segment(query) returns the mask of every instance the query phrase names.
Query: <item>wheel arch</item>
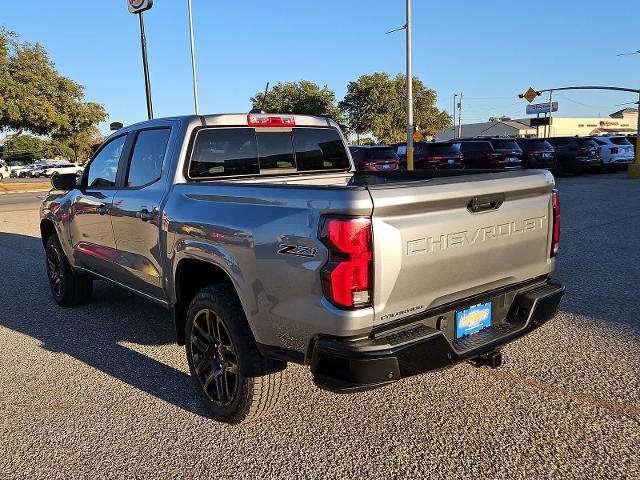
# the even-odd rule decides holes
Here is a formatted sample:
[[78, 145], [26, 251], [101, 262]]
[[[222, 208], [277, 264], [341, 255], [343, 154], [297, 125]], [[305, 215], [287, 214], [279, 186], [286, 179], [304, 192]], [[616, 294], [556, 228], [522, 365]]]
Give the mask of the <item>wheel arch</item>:
[[190, 304], [194, 296], [202, 289], [209, 286], [223, 284], [231, 287], [242, 304], [238, 291], [230, 275], [221, 267], [212, 262], [196, 258], [187, 257], [180, 260], [176, 266], [174, 276], [175, 303], [172, 308], [172, 315], [175, 327], [176, 339], [178, 345], [184, 345], [185, 341], [185, 324], [187, 312]]
[[58, 234], [54, 224], [51, 220], [47, 219], [42, 219], [40, 223], [40, 227], [41, 239], [44, 247], [46, 246], [48, 239], [53, 235]]

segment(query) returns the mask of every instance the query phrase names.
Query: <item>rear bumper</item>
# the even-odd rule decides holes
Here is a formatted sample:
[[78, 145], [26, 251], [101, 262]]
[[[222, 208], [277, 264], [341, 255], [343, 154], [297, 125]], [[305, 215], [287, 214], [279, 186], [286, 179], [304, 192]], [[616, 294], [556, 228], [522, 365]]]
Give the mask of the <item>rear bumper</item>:
[[311, 359], [311, 367], [315, 383], [322, 388], [338, 392], [347, 392], [376, 387], [413, 375], [450, 366], [464, 360], [472, 360], [482, 355], [495, 351], [501, 346], [526, 334], [554, 317], [565, 290], [562, 285], [548, 281], [543, 284], [518, 292], [503, 323], [497, 324], [472, 335], [451, 341], [441, 330], [430, 327], [419, 321], [380, 337], [354, 341], [332, 338], [320, 338], [315, 343]]

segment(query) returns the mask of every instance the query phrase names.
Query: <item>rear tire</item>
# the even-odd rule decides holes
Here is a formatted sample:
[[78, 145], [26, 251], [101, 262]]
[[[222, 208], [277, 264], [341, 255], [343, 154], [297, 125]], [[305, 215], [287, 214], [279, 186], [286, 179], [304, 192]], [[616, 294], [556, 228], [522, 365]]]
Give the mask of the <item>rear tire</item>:
[[74, 272], [64, 253], [57, 236], [54, 234], [47, 240], [45, 249], [47, 264], [47, 272], [51, 291], [55, 301], [61, 306], [66, 307], [72, 307], [88, 301], [92, 295], [93, 287], [93, 280], [91, 276], [84, 274]]
[[286, 363], [265, 358], [259, 353], [256, 343], [236, 294], [230, 286], [217, 285], [204, 288], [194, 297], [188, 310], [185, 327], [186, 353], [192, 380], [205, 406], [215, 419], [232, 424], [252, 422], [269, 413], [278, 403], [284, 378]]

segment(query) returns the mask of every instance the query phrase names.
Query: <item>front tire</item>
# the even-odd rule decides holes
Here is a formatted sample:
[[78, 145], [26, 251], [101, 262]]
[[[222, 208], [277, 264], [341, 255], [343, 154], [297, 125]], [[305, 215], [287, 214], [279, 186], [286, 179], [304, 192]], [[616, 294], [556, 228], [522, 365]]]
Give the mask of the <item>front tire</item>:
[[280, 395], [286, 363], [265, 358], [259, 352], [254, 338], [235, 292], [231, 287], [224, 285], [205, 287], [194, 298], [188, 310], [185, 327], [186, 353], [192, 380], [205, 406], [214, 418], [227, 423], [236, 424], [254, 421], [267, 414], [277, 405]]
[[61, 306], [66, 307], [72, 307], [88, 301], [92, 295], [93, 287], [93, 279], [88, 275], [74, 272], [64, 253], [57, 236], [55, 234], [48, 238], [45, 249], [47, 264], [47, 272], [51, 291], [55, 301]]

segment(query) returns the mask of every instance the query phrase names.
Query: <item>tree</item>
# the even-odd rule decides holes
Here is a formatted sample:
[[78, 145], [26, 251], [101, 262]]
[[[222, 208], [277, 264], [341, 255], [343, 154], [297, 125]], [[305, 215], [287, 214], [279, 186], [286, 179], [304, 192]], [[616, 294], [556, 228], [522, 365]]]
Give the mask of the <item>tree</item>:
[[5, 143], [2, 152], [2, 158], [6, 161], [17, 161], [27, 164], [45, 158], [58, 158], [69, 159], [73, 158], [74, 152], [71, 148], [59, 142], [24, 134], [22, 135], [12, 135]]
[[69, 106], [67, 114], [68, 122], [53, 134], [53, 139], [68, 146], [73, 152], [73, 157], [74, 161], [86, 160], [90, 154], [95, 143], [101, 140], [100, 133], [95, 125], [106, 119], [106, 114], [102, 106], [91, 102], [78, 102]]
[[5, 142], [2, 154], [3, 161], [19, 161], [23, 163], [30, 163], [45, 157], [44, 152], [47, 142], [30, 135], [16, 135], [11, 137]]
[[[347, 94], [339, 106], [344, 114], [351, 130], [358, 134], [372, 133], [381, 143], [398, 143], [406, 140], [406, 126], [407, 122], [406, 103], [406, 75], [399, 74], [392, 78], [386, 73], [377, 72], [370, 75], [363, 75], [355, 81], [348, 84]], [[448, 112], [439, 110], [435, 105], [436, 99], [436, 92], [427, 88], [420, 79], [413, 77], [414, 105], [414, 124], [423, 134], [433, 136], [452, 125], [452, 120]]]
[[504, 121], [508, 121], [511, 120], [511, 117], [506, 116], [502, 115], [504, 116], [497, 117], [493, 116], [489, 118], [489, 122], [496, 123]]
[[257, 93], [250, 99], [254, 108], [258, 108], [270, 113], [289, 113], [319, 116], [328, 116], [340, 124], [343, 123], [340, 110], [337, 106], [335, 93], [326, 86], [322, 87], [310, 81], [304, 80], [297, 82], [277, 83], [265, 96], [264, 92]]
[[95, 124], [107, 118], [104, 108], [98, 104], [84, 103], [84, 88], [72, 80], [59, 74], [42, 45], [22, 42], [14, 32], [0, 29], [0, 130], [15, 130], [19, 133], [25, 130], [38, 135], [47, 135], [56, 134], [63, 138], [83, 129], [89, 119]]

